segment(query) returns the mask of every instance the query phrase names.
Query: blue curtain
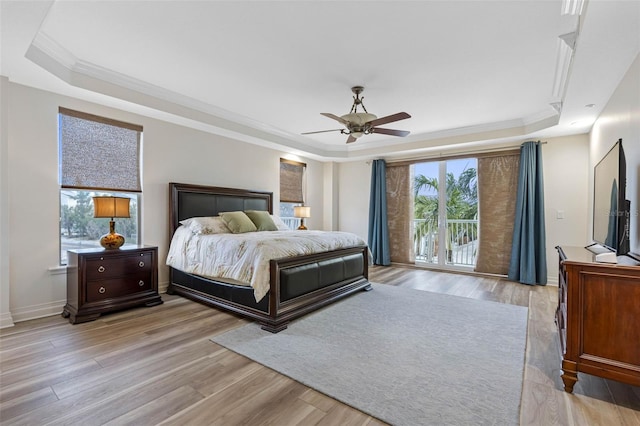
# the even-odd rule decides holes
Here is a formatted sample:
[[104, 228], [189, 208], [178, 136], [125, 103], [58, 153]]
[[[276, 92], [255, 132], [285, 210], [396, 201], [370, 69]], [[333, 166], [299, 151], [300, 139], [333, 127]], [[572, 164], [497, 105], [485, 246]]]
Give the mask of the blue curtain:
[[509, 279], [525, 284], [536, 284], [545, 285], [547, 281], [546, 246], [544, 208], [543, 174], [541, 144], [534, 142], [526, 142], [521, 146], [520, 155], [520, 166], [517, 193], [516, 210], [510, 263], [508, 275]]
[[378, 265], [391, 265], [387, 214], [386, 183], [386, 164], [384, 160], [373, 160], [372, 167], [369, 216], [368, 237], [369, 248], [371, 252], [373, 264]]

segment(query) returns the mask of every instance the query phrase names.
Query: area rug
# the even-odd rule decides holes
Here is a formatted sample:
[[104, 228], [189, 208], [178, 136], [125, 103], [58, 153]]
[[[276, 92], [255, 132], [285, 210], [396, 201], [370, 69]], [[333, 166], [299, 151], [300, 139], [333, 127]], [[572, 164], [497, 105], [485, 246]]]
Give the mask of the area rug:
[[373, 284], [373, 291], [360, 292], [291, 323], [287, 329], [275, 335], [260, 329], [259, 324], [253, 323], [211, 338], [215, 342], [344, 403], [393, 425], [518, 425], [524, 363], [528, 308], [377, 284]]

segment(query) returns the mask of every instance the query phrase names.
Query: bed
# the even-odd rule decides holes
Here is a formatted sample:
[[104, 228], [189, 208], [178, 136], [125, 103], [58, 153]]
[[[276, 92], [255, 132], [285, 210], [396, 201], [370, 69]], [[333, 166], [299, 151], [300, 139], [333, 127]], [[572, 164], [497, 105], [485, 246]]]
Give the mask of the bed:
[[[213, 307], [224, 309], [247, 318], [258, 321], [263, 329], [273, 333], [286, 329], [290, 321], [361, 290], [372, 290], [368, 278], [368, 249], [365, 243], [316, 253], [269, 259], [269, 280], [267, 294], [257, 302], [254, 288], [189, 272], [170, 266], [170, 281], [167, 294], [176, 294]], [[170, 233], [172, 240], [182, 221], [195, 217], [213, 217], [222, 212], [255, 210], [273, 213], [273, 193], [258, 191], [178, 183], [170, 183]]]

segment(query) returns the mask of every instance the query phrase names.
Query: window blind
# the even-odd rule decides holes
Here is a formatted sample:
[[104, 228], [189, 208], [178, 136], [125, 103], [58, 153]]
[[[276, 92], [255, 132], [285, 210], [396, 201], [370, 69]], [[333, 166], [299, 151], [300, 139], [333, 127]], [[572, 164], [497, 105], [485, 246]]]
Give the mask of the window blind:
[[415, 263], [415, 257], [412, 234], [413, 204], [413, 200], [411, 188], [410, 167], [408, 164], [395, 165], [387, 163], [386, 172], [387, 202], [387, 211], [391, 261], [399, 263]]
[[140, 171], [140, 146], [142, 127], [60, 107], [59, 112], [59, 127], [60, 183], [62, 188], [107, 190], [129, 192], [141, 192]]
[[280, 162], [280, 202], [297, 203], [304, 203], [304, 173], [306, 168], [306, 164], [289, 160], [281, 159]]
[[491, 157], [478, 158], [478, 187], [479, 209], [479, 238], [475, 271], [479, 272], [504, 275], [508, 273], [511, 252], [516, 203], [516, 194], [520, 161], [519, 153], [508, 153]]

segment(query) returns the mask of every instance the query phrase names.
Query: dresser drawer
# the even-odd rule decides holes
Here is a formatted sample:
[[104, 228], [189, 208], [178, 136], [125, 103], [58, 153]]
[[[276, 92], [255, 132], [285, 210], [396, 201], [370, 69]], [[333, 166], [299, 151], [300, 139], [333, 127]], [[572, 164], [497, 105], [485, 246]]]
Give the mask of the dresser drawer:
[[142, 252], [138, 255], [130, 256], [94, 257], [86, 260], [86, 277], [87, 281], [103, 280], [108, 278], [119, 277], [133, 272], [131, 271], [150, 272], [152, 268], [152, 252]]
[[126, 277], [94, 281], [87, 282], [86, 291], [86, 302], [96, 302], [102, 300], [127, 296], [144, 291], [152, 290], [152, 278], [150, 274], [140, 274]]

